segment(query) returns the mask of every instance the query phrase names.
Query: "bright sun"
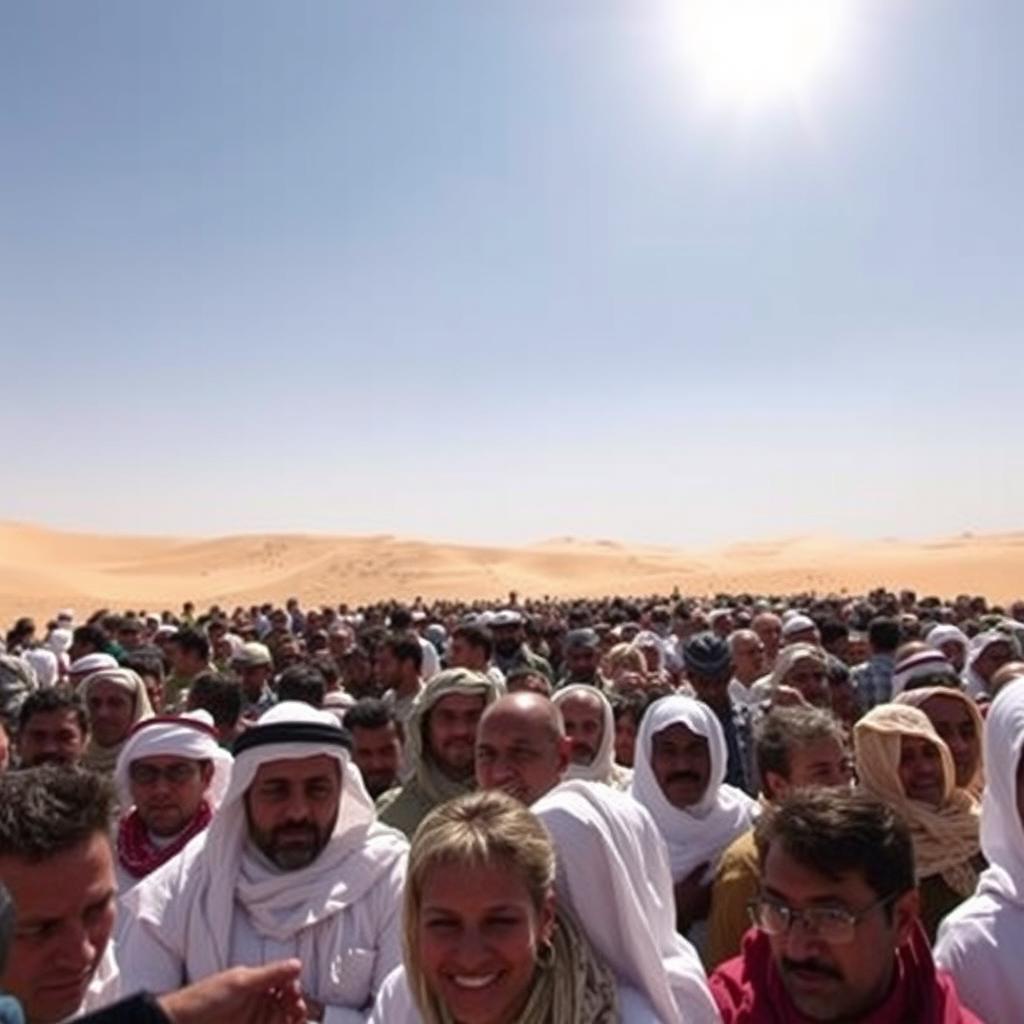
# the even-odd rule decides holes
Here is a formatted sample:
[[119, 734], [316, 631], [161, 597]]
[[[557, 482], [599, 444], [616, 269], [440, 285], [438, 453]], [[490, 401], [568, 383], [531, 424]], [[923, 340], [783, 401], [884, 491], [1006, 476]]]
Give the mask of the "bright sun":
[[677, 10], [676, 40], [683, 51], [685, 61], [709, 101], [744, 108], [773, 105], [788, 101], [801, 102], [823, 84], [823, 79], [836, 70], [849, 38], [850, 0], [680, 0]]

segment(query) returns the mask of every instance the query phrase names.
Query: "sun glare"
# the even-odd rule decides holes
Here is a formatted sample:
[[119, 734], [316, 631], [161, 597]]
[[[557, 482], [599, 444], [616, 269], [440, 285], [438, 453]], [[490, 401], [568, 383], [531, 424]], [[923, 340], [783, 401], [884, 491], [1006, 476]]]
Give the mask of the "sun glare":
[[676, 40], [683, 51], [685, 63], [706, 99], [714, 103], [746, 108], [804, 101], [820, 87], [842, 59], [849, 34], [849, 0], [679, 0]]

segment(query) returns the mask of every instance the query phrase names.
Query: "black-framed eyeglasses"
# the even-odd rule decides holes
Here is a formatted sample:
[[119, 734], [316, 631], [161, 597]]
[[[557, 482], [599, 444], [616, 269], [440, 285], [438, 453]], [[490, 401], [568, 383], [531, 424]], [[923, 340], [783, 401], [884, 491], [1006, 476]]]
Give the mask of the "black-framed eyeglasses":
[[169, 784], [175, 786], [182, 785], [192, 780], [200, 769], [198, 763], [190, 761], [183, 761], [162, 768], [157, 766], [136, 762], [130, 763], [128, 772], [131, 782], [146, 787], [156, 785], [161, 778], [166, 780]]
[[763, 896], [748, 903], [748, 909], [752, 922], [762, 930], [771, 935], [786, 935], [798, 920], [804, 932], [832, 945], [843, 945], [854, 941], [857, 925], [870, 913], [891, 903], [897, 898], [898, 894], [892, 892], [859, 911], [854, 912], [841, 907], [825, 906], [814, 906], [798, 910], [778, 900]]

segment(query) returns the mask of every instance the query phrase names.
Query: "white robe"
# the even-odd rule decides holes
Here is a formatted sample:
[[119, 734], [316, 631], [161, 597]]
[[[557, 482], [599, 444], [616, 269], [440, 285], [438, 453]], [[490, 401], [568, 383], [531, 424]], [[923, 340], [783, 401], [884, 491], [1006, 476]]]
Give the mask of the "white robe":
[[688, 1024], [715, 1024], [721, 1019], [709, 990], [706, 974], [694, 946], [676, 931], [674, 894], [666, 846], [651, 815], [630, 796], [593, 782], [569, 781], [555, 788], [530, 808], [550, 833], [557, 853], [556, 889], [560, 906], [567, 906], [603, 962], [612, 970], [620, 984], [631, 987], [651, 1007], [654, 1020], [684, 1021]]
[[1024, 744], [1024, 684], [1015, 683], [1004, 688], [992, 704], [985, 723], [983, 759], [986, 778], [981, 817], [981, 846], [990, 866], [981, 875], [976, 893], [949, 914], [940, 925], [935, 948], [935, 962], [954, 977], [961, 1001], [983, 1021], [1000, 1024], [1024, 1020], [1024, 975], [1019, 962], [1020, 949], [1024, 949], [1024, 832], [1016, 802], [1016, 775]]
[[[405, 967], [399, 967], [387, 977], [380, 991], [366, 1024], [422, 1024], [422, 1018], [416, 1008], [406, 980]], [[620, 984], [618, 988], [620, 1024], [680, 1024], [675, 1021], [666, 1021], [659, 1017], [645, 996], [635, 990]]]
[[[230, 788], [210, 827], [123, 897], [122, 907], [128, 918], [121, 934], [120, 959], [125, 991], [166, 992], [238, 964], [258, 965], [294, 956], [304, 963], [300, 983], [307, 996], [325, 1005], [324, 1024], [364, 1021], [378, 987], [401, 959], [400, 916], [407, 846], [403, 837], [373, 821], [373, 808], [358, 771], [342, 746], [283, 741], [249, 748], [237, 756]], [[323, 753], [338, 759], [342, 778], [341, 801], [333, 835], [312, 865], [292, 871], [279, 871], [248, 844], [244, 797], [261, 762], [304, 758]], [[334, 716], [294, 702], [281, 702], [266, 713], [254, 729], [288, 723], [338, 727]]]

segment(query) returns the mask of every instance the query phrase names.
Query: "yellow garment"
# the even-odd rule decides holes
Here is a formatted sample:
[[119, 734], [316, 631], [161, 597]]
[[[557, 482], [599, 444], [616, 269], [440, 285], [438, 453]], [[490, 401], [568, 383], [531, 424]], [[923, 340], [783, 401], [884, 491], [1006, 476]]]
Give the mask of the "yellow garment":
[[712, 886], [705, 965], [709, 972], [724, 962], [739, 955], [742, 937], [751, 926], [748, 905], [758, 895], [760, 883], [759, 859], [752, 829], [736, 839], [726, 850], [722, 857]]
[[[876, 706], [858, 721], [854, 728], [854, 744], [858, 779], [863, 788], [898, 811], [910, 827], [913, 843], [917, 882], [939, 873], [954, 891], [965, 897], [973, 892], [977, 881], [977, 873], [970, 861], [979, 853], [980, 814], [976, 803], [965, 790], [955, 788], [955, 771], [951, 754], [924, 713], [914, 707], [891, 703]], [[932, 743], [940, 753], [944, 780], [943, 802], [938, 808], [906, 797], [899, 775], [901, 740], [904, 736], [919, 738]]]

